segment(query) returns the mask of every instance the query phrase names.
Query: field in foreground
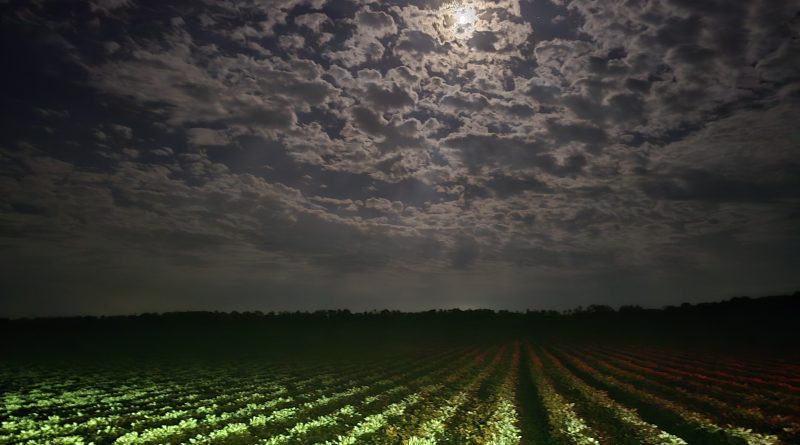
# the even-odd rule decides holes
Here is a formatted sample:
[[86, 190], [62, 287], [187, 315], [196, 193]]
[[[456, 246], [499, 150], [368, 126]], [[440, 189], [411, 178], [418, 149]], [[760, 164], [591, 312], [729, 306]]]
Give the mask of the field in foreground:
[[174, 443], [235, 444], [737, 444], [800, 444], [800, 365], [771, 360], [754, 363], [723, 356], [693, 355], [662, 348], [611, 348], [511, 341], [501, 344], [472, 348], [448, 348], [432, 353], [357, 361], [352, 360], [324, 363], [274, 363], [247, 361], [220, 366], [184, 367], [150, 364], [102, 367], [3, 367], [0, 379], [3, 383], [0, 443], [59, 444], [153, 444]]
[[800, 444], [800, 358], [796, 346], [800, 340], [795, 324], [800, 311], [800, 294], [755, 300], [739, 298], [722, 303], [653, 310], [596, 307], [564, 314], [546, 312], [438, 311], [410, 314], [388, 312], [357, 314], [341, 311], [282, 314], [185, 313], [128, 317], [80, 318], [0, 321], [0, 417], [0, 444], [366, 444], [629, 445], [654, 444], [727, 445]]

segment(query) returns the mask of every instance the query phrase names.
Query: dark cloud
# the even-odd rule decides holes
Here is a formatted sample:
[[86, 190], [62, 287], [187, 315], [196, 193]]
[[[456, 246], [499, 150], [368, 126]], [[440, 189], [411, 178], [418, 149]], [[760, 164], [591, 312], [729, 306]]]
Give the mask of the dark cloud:
[[379, 85], [375, 84], [368, 84], [365, 93], [365, 98], [367, 102], [376, 108], [381, 109], [400, 109], [412, 106], [414, 105], [415, 99], [405, 90], [401, 88], [395, 83], [388, 88], [383, 88]]
[[456, 155], [473, 171], [483, 166], [515, 168], [532, 164], [537, 159], [536, 155], [546, 149], [543, 144], [535, 140], [529, 140], [512, 137], [502, 137], [491, 134], [475, 134], [471, 135], [455, 136], [444, 141], [445, 145], [457, 149]]
[[590, 125], [578, 123], [572, 123], [564, 124], [553, 121], [547, 121], [547, 127], [551, 134], [560, 142], [579, 141], [594, 146], [606, 144], [607, 139], [607, 134], [603, 129]]
[[382, 11], [374, 12], [373, 11], [361, 10], [356, 15], [357, 24], [381, 30], [386, 29], [391, 29], [395, 28], [395, 22], [392, 16]]
[[456, 240], [456, 243], [451, 252], [451, 266], [457, 269], [467, 269], [474, 264], [478, 258], [479, 252], [479, 246], [472, 238], [463, 237]]
[[642, 190], [649, 196], [657, 199], [678, 200], [694, 200], [716, 202], [750, 202], [766, 204], [775, 199], [800, 197], [800, 165], [788, 166], [792, 172], [790, 177], [786, 179], [767, 178], [757, 181], [745, 181], [722, 176], [712, 171], [694, 169], [678, 172], [674, 172], [669, 176], [645, 180], [642, 184]]
[[461, 93], [453, 95], [447, 95], [442, 98], [439, 103], [442, 106], [451, 108], [456, 112], [479, 112], [489, 107], [489, 102], [487, 98], [481, 95], [475, 94], [464, 94]]
[[380, 115], [369, 109], [364, 107], [355, 107], [352, 111], [353, 118], [357, 127], [370, 135], [379, 137], [378, 146], [389, 149], [401, 146], [408, 146], [417, 147], [422, 143], [418, 133], [419, 126], [419, 122], [414, 119], [403, 121], [396, 119], [389, 121], [384, 120]]
[[545, 172], [558, 176], [574, 176], [580, 174], [585, 166], [587, 165], [587, 157], [579, 153], [570, 155], [564, 159], [563, 163], [560, 163], [551, 155], [546, 154], [537, 156], [536, 161], [536, 165]]
[[438, 50], [438, 46], [435, 40], [432, 36], [420, 31], [412, 31], [404, 30], [396, 46], [397, 50], [415, 53], [430, 53]]
[[479, 31], [474, 33], [473, 37], [467, 42], [471, 47], [480, 51], [492, 52], [496, 51], [495, 45], [499, 40], [497, 36], [492, 32], [487, 32]]
[[540, 193], [549, 193], [553, 191], [543, 182], [534, 177], [519, 177], [496, 174], [491, 176], [491, 178], [486, 185], [495, 195], [505, 199], [510, 196], [528, 191]]
[[735, 293], [779, 292], [796, 286], [800, 147], [800, 7], [795, 0], [715, 1], [663, 0], [601, 4], [593, 0], [519, 0], [477, 1], [475, 23], [458, 25], [439, 1], [373, 3], [305, 0], [147, 3], [114, 0], [44, 1], [2, 3], [2, 80], [7, 97], [0, 104], [5, 131], [0, 139], [0, 315], [51, 314], [193, 309], [423, 308], [457, 306], [564, 308], [589, 303], [658, 305], [688, 295], [711, 299]]

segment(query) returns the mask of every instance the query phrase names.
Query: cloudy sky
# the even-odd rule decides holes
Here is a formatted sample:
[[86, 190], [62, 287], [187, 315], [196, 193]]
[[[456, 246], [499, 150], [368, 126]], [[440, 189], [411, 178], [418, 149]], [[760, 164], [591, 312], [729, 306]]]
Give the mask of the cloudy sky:
[[498, 308], [567, 308], [595, 303], [653, 306], [792, 291], [800, 285], [800, 0], [480, 0], [446, 4], [438, 0], [151, 0], [4, 0], [0, 2], [2, 125], [0, 146], [0, 316], [107, 314], [200, 309], [227, 310]]

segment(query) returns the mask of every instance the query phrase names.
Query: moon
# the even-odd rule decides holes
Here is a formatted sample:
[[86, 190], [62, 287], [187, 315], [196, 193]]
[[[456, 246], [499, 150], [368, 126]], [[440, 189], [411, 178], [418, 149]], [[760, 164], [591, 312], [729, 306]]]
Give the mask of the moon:
[[460, 6], [454, 10], [453, 14], [455, 19], [456, 24], [461, 27], [470, 27], [474, 25], [475, 19], [475, 11], [473, 7], [467, 6]]
[[475, 28], [477, 17], [475, 8], [472, 4], [464, 2], [454, 2], [445, 6], [446, 15], [445, 19], [449, 24], [450, 32], [454, 38], [459, 39], [467, 38], [471, 36]]

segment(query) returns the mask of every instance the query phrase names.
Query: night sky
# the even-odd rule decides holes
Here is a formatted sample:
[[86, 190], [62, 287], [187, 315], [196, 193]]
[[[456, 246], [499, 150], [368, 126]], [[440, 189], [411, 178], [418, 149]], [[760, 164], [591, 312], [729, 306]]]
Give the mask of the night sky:
[[0, 2], [0, 113], [0, 316], [111, 314], [189, 310], [429, 309], [433, 308], [562, 309], [591, 304], [659, 306], [794, 291], [800, 281], [800, 0], [511, 0], [444, 3], [439, 1], [253, 0], [89, 0], [4, 0]]

